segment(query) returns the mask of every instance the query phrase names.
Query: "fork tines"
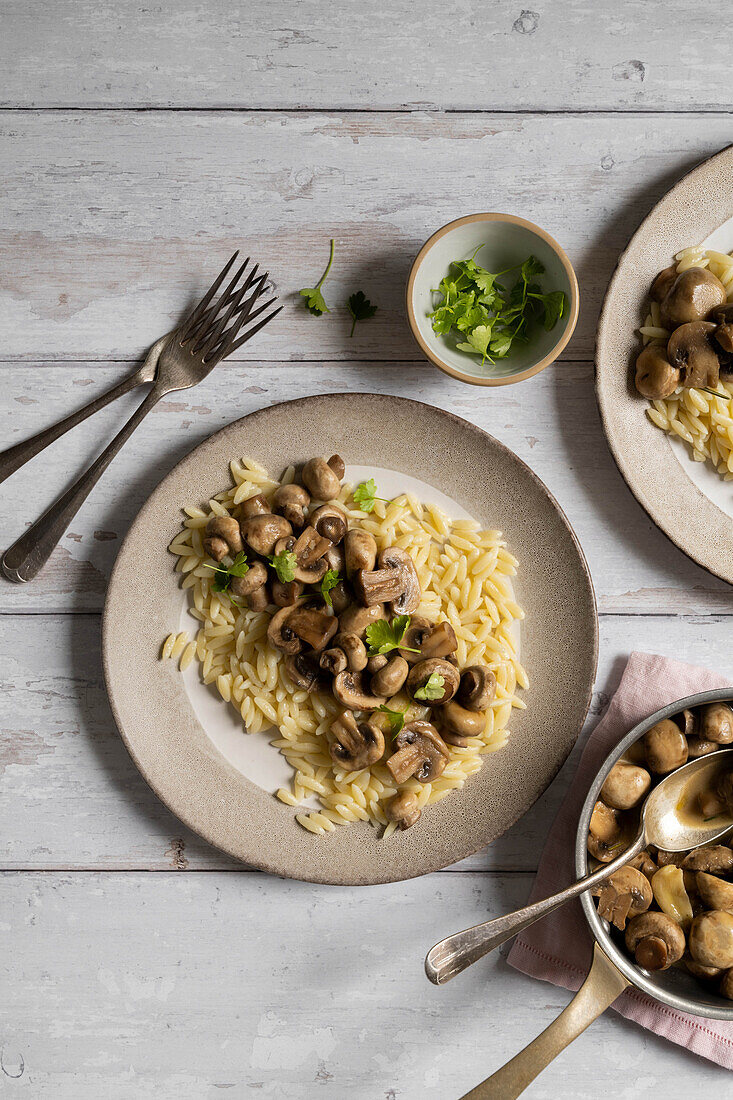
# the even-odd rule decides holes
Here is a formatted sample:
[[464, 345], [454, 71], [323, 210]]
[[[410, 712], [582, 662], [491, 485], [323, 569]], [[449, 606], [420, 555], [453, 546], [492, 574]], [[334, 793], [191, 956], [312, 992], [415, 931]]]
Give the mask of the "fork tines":
[[250, 262], [249, 256], [241, 265], [216, 301], [214, 297], [238, 256], [238, 250], [230, 259], [203, 298], [179, 329], [179, 339], [182, 346], [190, 344], [192, 353], [199, 355], [206, 364], [217, 363], [240, 347], [282, 310], [280, 306], [236, 338], [245, 323], [253, 321], [278, 300], [276, 294], [261, 304], [258, 297], [272, 288], [267, 286], [268, 272], [257, 275], [259, 265], [255, 264], [240, 283]]

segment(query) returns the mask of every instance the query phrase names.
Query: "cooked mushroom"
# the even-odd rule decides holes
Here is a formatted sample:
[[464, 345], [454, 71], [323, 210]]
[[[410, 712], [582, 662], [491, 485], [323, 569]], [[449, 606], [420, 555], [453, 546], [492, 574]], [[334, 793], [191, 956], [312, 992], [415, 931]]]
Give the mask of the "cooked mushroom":
[[638, 964], [648, 970], [666, 970], [683, 956], [685, 949], [685, 936], [680, 926], [670, 917], [663, 913], [648, 911], [630, 919], [626, 929], [625, 940], [627, 949], [633, 954]]
[[334, 647], [323, 650], [320, 656], [319, 663], [320, 668], [335, 675], [345, 670], [348, 666], [348, 662], [346, 654], [340, 647], [334, 646]]
[[[444, 659], [440, 658], [433, 658], [416, 663], [409, 672], [406, 683], [406, 690], [409, 697], [432, 707], [437, 707], [449, 702], [457, 692], [460, 682], [460, 674], [457, 668]], [[431, 677], [435, 677], [433, 683], [437, 685], [436, 690], [441, 689], [441, 694], [434, 698], [425, 697], [421, 694]]]
[[663, 328], [672, 329], [690, 322], [702, 321], [712, 309], [726, 302], [726, 289], [720, 280], [707, 269], [698, 267], [691, 267], [677, 276], [670, 286], [660, 304], [660, 317]]
[[271, 585], [273, 602], [280, 607], [287, 607], [295, 605], [298, 601], [303, 592], [303, 584], [297, 581], [285, 582], [274, 580]]
[[650, 297], [657, 302], [661, 302], [667, 294], [676, 279], [677, 275], [676, 265], [673, 264], [659, 272], [652, 284], [650, 291]]
[[[727, 771], [720, 776], [717, 783], [716, 793], [726, 809], [729, 813], [733, 813], [733, 771]], [[713, 815], [708, 813], [703, 816], [709, 817]]]
[[710, 909], [725, 911], [733, 914], [733, 885], [716, 876], [703, 872], [696, 872], [696, 885], [697, 891], [704, 904]]
[[306, 462], [302, 471], [302, 480], [314, 499], [322, 501], [331, 501], [339, 496], [341, 489], [340, 478], [326, 460], [320, 456]]
[[717, 325], [714, 335], [714, 339], [723, 351], [729, 355], [733, 352], [733, 302], [729, 302], [711, 311], [707, 319]]
[[453, 628], [446, 620], [434, 626], [421, 616], [412, 616], [400, 649], [400, 654], [412, 665], [422, 660], [434, 657], [447, 658], [456, 651], [458, 643]]
[[383, 756], [385, 745], [383, 733], [371, 722], [357, 722], [355, 716], [349, 709], [340, 714], [330, 727], [336, 739], [330, 746], [330, 755], [337, 766], [349, 771], [357, 771], [376, 763]]
[[473, 665], [465, 668], [462, 672], [460, 678], [460, 685], [456, 695], [456, 701], [465, 709], [478, 712], [485, 711], [495, 696], [496, 686], [496, 678], [493, 672], [483, 665]]
[[726, 968], [733, 967], [733, 914], [722, 911], [714, 910], [709, 912], [700, 914], [694, 918], [689, 933], [689, 952], [696, 961], [706, 966]]
[[659, 908], [678, 923], [683, 929], [689, 927], [693, 917], [692, 907], [685, 887], [683, 872], [678, 866], [668, 865], [659, 869], [650, 881], [654, 897]]
[[600, 797], [607, 805], [620, 810], [626, 810], [636, 806], [643, 800], [651, 785], [651, 775], [646, 769], [630, 763], [620, 761], [613, 766], [600, 791]]
[[697, 799], [697, 808], [701, 816], [706, 820], [716, 817], [725, 812], [727, 808], [727, 802], [715, 791], [707, 789], [700, 792]]
[[227, 555], [235, 556], [243, 550], [243, 545], [238, 522], [232, 516], [213, 515], [206, 524], [203, 545], [205, 552], [216, 561], [220, 561]]
[[257, 561], [252, 563], [246, 573], [241, 577], [230, 577], [229, 591], [239, 598], [249, 597], [256, 591], [266, 585], [268, 578], [267, 567], [262, 563]]
[[239, 506], [240, 524], [242, 520], [258, 515], [270, 514], [271, 510], [268, 502], [264, 495], [258, 494], [243, 501]]
[[715, 845], [708, 847], [702, 847], [694, 850], [685, 855], [681, 865], [685, 870], [702, 871], [712, 874], [723, 875], [729, 875], [733, 870], [733, 851], [728, 847], [721, 845]]
[[[254, 612], [261, 612], [265, 610], [271, 601], [267, 585], [262, 585], [251, 592], [248, 596], [244, 597], [247, 607]], [[233, 581], [229, 589], [234, 590]]]
[[733, 1000], [733, 969], [726, 969], [723, 974], [718, 988], [721, 995], [728, 999]]
[[411, 791], [404, 791], [394, 796], [386, 806], [385, 811], [388, 821], [394, 822], [402, 831], [414, 825], [421, 816], [417, 795]]
[[386, 618], [386, 613], [383, 605], [378, 604], [365, 608], [354, 605], [349, 607], [339, 615], [339, 622], [340, 630], [346, 633], [355, 633], [359, 638], [363, 638], [369, 625], [375, 622]]
[[292, 535], [292, 529], [290, 523], [283, 517], [270, 514], [260, 514], [242, 520], [240, 526], [242, 537], [255, 552], [264, 556], [272, 554], [276, 544], [279, 540]]
[[621, 838], [622, 830], [618, 811], [610, 807], [598, 799], [595, 804], [591, 817], [589, 827], [591, 835], [601, 841], [607, 846], [611, 846]]
[[700, 981], [710, 981], [720, 976], [723, 972], [721, 968], [717, 967], [709, 967], [697, 962], [688, 953], [683, 956], [682, 961], [690, 974]]
[[324, 556], [331, 544], [329, 540], [318, 534], [314, 528], [309, 525], [300, 533], [291, 550], [296, 556], [297, 565], [294, 572], [294, 579], [304, 583], [317, 583], [325, 574], [327, 566]]
[[275, 492], [272, 499], [273, 512], [282, 515], [294, 528], [299, 529], [303, 527], [306, 521], [306, 510], [310, 502], [310, 495], [303, 487], [295, 483], [281, 485]]
[[694, 712], [686, 707], [685, 709], [673, 716], [673, 720], [677, 723], [686, 737], [693, 735], [696, 723]]
[[328, 460], [328, 464], [341, 482], [345, 474], [345, 464], [342, 457], [338, 454], [333, 454]]
[[363, 673], [346, 670], [335, 675], [332, 689], [335, 697], [343, 706], [352, 710], [364, 711], [377, 709], [386, 702], [386, 697], [375, 695], [368, 691], [363, 681]]
[[290, 614], [287, 620], [287, 627], [315, 651], [320, 652], [325, 648], [338, 630], [338, 621], [335, 616], [329, 615], [314, 608], [296, 606], [290, 610]]
[[355, 633], [348, 633], [341, 631], [333, 638], [333, 646], [338, 647], [345, 653], [347, 660], [347, 667], [353, 671], [362, 671], [367, 665], [367, 653], [366, 648], [362, 640]]
[[341, 580], [330, 590], [331, 606], [335, 614], [339, 616], [347, 610], [352, 602], [351, 597], [343, 580]]
[[410, 614], [417, 608], [422, 595], [419, 581], [413, 561], [407, 552], [397, 547], [388, 547], [379, 554], [379, 570], [358, 570], [354, 576], [354, 586], [358, 597], [364, 605], [369, 606], [379, 603], [390, 602], [394, 614]]
[[715, 387], [719, 382], [720, 360], [709, 339], [716, 327], [710, 323], [699, 320], [688, 324], [681, 325], [672, 332], [667, 347], [667, 354], [671, 364], [679, 369], [681, 385], [688, 388]]
[[618, 856], [623, 845], [623, 841], [619, 841], [612, 845], [607, 844], [607, 843], [591, 833], [589, 833], [587, 841], [587, 848], [590, 854], [597, 860], [602, 863], [608, 863]]
[[634, 867], [642, 872], [647, 878], [651, 879], [658, 869], [657, 865], [651, 855], [647, 850], [643, 850], [629, 862], [628, 866]]
[[320, 684], [319, 667], [309, 654], [299, 653], [286, 658], [285, 667], [287, 674], [296, 686], [310, 692], [316, 689]]
[[397, 693], [402, 687], [408, 677], [409, 667], [406, 661], [396, 653], [389, 659], [387, 664], [374, 675], [371, 680], [371, 689], [375, 694], [390, 697]]
[[282, 608], [271, 617], [267, 630], [267, 637], [270, 644], [274, 647], [290, 655], [299, 653], [302, 648], [302, 642], [300, 638], [291, 628], [288, 619], [296, 611], [294, 607], [287, 606]]
[[360, 570], [373, 571], [376, 562], [377, 554], [377, 546], [376, 541], [371, 533], [355, 528], [347, 531], [344, 540], [345, 562], [347, 575], [351, 577]]
[[636, 360], [635, 379], [635, 385], [638, 392], [648, 399], [662, 399], [672, 395], [680, 383], [680, 371], [678, 367], [671, 364], [663, 347], [657, 344], [650, 344], [641, 351]]
[[593, 895], [598, 898], [598, 914], [621, 930], [625, 928], [627, 919], [648, 911], [653, 899], [652, 887], [649, 881], [640, 871], [628, 866], [624, 866], [593, 890]]
[[368, 657], [366, 668], [369, 675], [373, 676], [386, 666], [389, 660], [388, 656], [377, 653]]
[[346, 535], [348, 524], [346, 515], [340, 508], [328, 502], [315, 510], [309, 518], [310, 523], [318, 533], [328, 539], [334, 544], [340, 544]]
[[323, 556], [323, 560], [325, 560], [328, 568], [333, 570], [341, 575], [345, 573], [345, 557], [342, 545], [331, 543]]
[[658, 774], [665, 774], [674, 770], [686, 762], [688, 753], [686, 738], [677, 725], [669, 719], [663, 719], [648, 730], [644, 736], [644, 743], [649, 769]]
[[681, 867], [685, 857], [685, 852], [668, 852], [662, 849], [656, 849], [656, 858], [657, 862], [660, 867], [670, 865]]
[[467, 743], [467, 738], [479, 736], [483, 731], [486, 725], [486, 714], [467, 710], [458, 704], [454, 699], [441, 706], [440, 712], [441, 732], [445, 741], [459, 747], [464, 747]]
[[449, 761], [449, 750], [433, 725], [424, 721], [414, 721], [404, 726], [395, 739], [396, 751], [386, 762], [388, 769], [397, 783], [401, 784], [413, 775], [421, 783], [429, 782], [441, 775]]
[[712, 741], [693, 736], [688, 738], [688, 755], [690, 759], [695, 759], [716, 751], [718, 750], [719, 745]]
[[728, 704], [721, 702], [716, 702], [705, 705], [700, 708], [700, 737], [708, 741], [714, 742], [719, 745], [733, 743], [733, 712]]

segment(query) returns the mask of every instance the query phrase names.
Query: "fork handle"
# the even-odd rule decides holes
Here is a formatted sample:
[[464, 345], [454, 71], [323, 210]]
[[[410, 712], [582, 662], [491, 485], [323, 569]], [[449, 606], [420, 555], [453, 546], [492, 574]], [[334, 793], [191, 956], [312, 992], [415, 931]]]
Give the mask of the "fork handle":
[[57, 439], [114, 400], [122, 396], [141, 384], [152, 379], [145, 376], [145, 368], [141, 366], [125, 379], [83, 407], [32, 437], [5, 450], [0, 452], [0, 483]]
[[163, 395], [162, 391], [155, 387], [149, 391], [139, 407], [109, 445], [83, 475], [6, 551], [2, 559], [2, 571], [8, 579], [15, 582], [24, 582], [33, 579], [49, 558], [70, 522], [110, 463], [136, 428]]

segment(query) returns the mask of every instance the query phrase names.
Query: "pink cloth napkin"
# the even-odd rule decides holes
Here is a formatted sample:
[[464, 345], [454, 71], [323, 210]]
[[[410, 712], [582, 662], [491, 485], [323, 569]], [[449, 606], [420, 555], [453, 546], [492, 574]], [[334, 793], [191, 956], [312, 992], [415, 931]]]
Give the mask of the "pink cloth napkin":
[[[529, 901], [545, 897], [567, 886], [574, 878], [574, 844], [580, 811], [591, 782], [609, 752], [633, 726], [659, 708], [679, 698], [705, 690], [729, 687], [729, 682], [711, 671], [653, 655], [632, 653], [619, 686], [606, 711], [589, 738], [581, 757], [575, 780], [549, 832]], [[584, 981], [591, 963], [593, 941], [579, 901], [571, 902], [518, 935], [507, 958], [511, 966], [527, 974], [575, 991]], [[667, 1007], [632, 988], [624, 992], [614, 1003], [613, 1010], [667, 1039], [727, 1068], [733, 1070], [733, 1024], [688, 1015]]]

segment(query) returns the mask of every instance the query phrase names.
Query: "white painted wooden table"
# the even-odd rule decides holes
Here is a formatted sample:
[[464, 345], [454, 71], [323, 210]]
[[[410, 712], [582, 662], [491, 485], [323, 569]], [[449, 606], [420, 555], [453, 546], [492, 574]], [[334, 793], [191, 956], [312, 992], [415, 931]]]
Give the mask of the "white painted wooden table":
[[[724, 3], [564, 0], [415, 3], [191, 0], [58, 0], [45, 6], [5, 0], [0, 41], [1, 439], [8, 446], [104, 390], [171, 323], [236, 245], [250, 247], [272, 270], [288, 311], [240, 360], [226, 363], [195, 391], [171, 397], [145, 422], [82, 510], [42, 577], [24, 588], [0, 582], [0, 1096], [57, 1100], [198, 1100], [228, 1094], [307, 1100], [453, 1100], [512, 1055], [555, 1016], [569, 995], [509, 971], [502, 959], [486, 960], [443, 990], [431, 988], [422, 975], [423, 951], [442, 934], [519, 905], [527, 893], [544, 834], [573, 772], [573, 761], [525, 819], [489, 850], [438, 875], [396, 886], [340, 890], [277, 880], [237, 866], [185, 831], [148, 790], [119, 742], [104, 693], [99, 658], [99, 617], [109, 570], [127, 526], [151, 489], [180, 456], [214, 430], [248, 411], [298, 394], [353, 389], [409, 395], [452, 410], [489, 430], [530, 463], [565, 508], [588, 554], [601, 611], [601, 656], [591, 721], [601, 712], [632, 646], [678, 656], [733, 674], [731, 589], [692, 565], [653, 527], [625, 487], [606, 449], [594, 403], [592, 353], [598, 306], [617, 255], [644, 214], [679, 175], [731, 141], [729, 13]], [[526, 384], [485, 393], [444, 378], [419, 358], [402, 317], [402, 291], [410, 260], [427, 235], [450, 218], [484, 209], [507, 210], [538, 221], [563, 243], [577, 267], [582, 291], [581, 319], [565, 360]], [[536, 1098], [725, 1095], [733, 1088], [729, 1075], [608, 1013], [527, 1094]], [[2, 486], [2, 546], [6, 545], [75, 477], [133, 406], [111, 408]], [[329, 302], [362, 287], [380, 311], [350, 339], [344, 309], [317, 320], [306, 315], [293, 292], [319, 275], [331, 235], [338, 239]]]

